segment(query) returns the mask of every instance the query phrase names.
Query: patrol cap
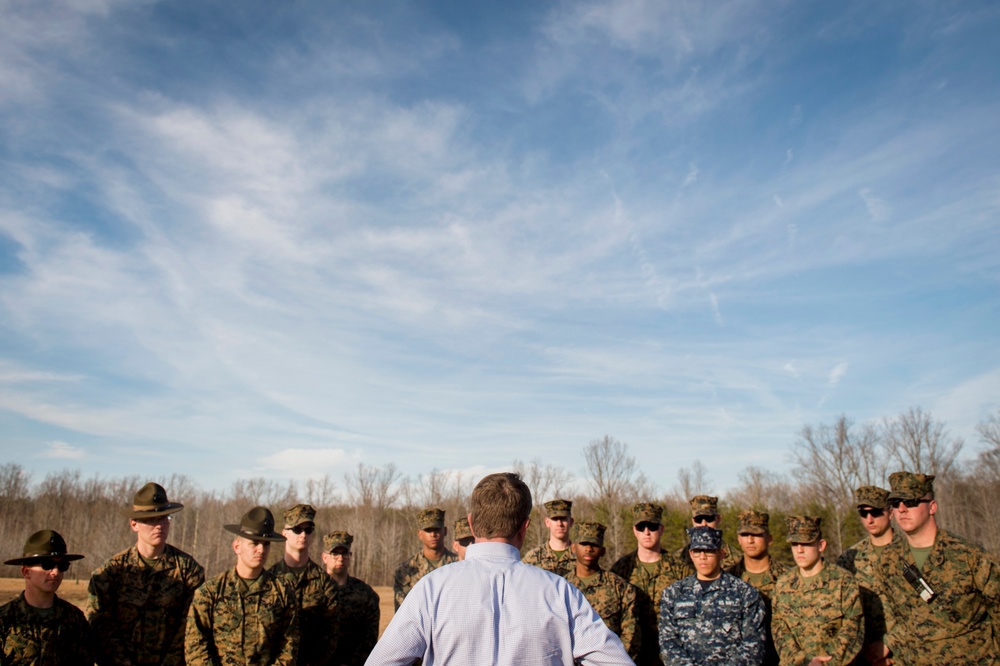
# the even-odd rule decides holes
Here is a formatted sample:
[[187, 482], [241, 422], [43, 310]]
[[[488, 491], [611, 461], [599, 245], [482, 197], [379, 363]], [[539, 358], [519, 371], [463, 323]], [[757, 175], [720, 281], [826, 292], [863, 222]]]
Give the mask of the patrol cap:
[[548, 518], [571, 517], [572, 501], [563, 499], [556, 499], [548, 502], [544, 503], [546, 514]]
[[822, 538], [821, 525], [821, 517], [817, 517], [796, 515], [786, 517], [787, 533], [788, 531], [787, 543], [811, 543]]
[[284, 511], [284, 522], [285, 526], [291, 528], [306, 523], [314, 523], [316, 512], [314, 508], [308, 504], [298, 504], [293, 507]]
[[82, 559], [84, 555], [67, 553], [67, 547], [64, 539], [60, 534], [52, 530], [44, 529], [30, 535], [25, 543], [21, 557], [8, 560], [3, 564], [12, 565], [23, 565], [32, 566], [35, 562], [52, 559], [70, 561]]
[[690, 540], [689, 550], [694, 551], [714, 551], [722, 549], [723, 545], [722, 534], [721, 530], [707, 526], [697, 526], [686, 529]]
[[739, 514], [739, 525], [737, 533], [741, 534], [765, 535], [769, 534], [769, 514], [764, 512], [760, 512], [753, 510], [745, 510]]
[[898, 499], [906, 500], [923, 498], [925, 495], [933, 493], [933, 484], [934, 476], [903, 471], [899, 471], [890, 475], [889, 479], [891, 490], [887, 500]]
[[277, 542], [283, 542], [287, 539], [282, 535], [274, 531], [275, 522], [271, 511], [264, 507], [258, 506], [248, 511], [242, 518], [240, 524], [227, 524], [223, 526], [225, 530], [242, 537], [252, 540], [257, 540]]
[[444, 528], [445, 514], [444, 510], [437, 508], [431, 508], [420, 511], [417, 518], [417, 523], [418, 529], [423, 530], [436, 528], [440, 529]]
[[690, 499], [691, 513], [692, 517], [718, 514], [718, 498], [705, 495], [698, 495]]
[[151, 482], [141, 487], [134, 495], [132, 508], [124, 508], [121, 512], [125, 517], [132, 519], [154, 518], [172, 514], [183, 510], [183, 504], [168, 501], [166, 490], [159, 484]]
[[889, 491], [876, 486], [863, 486], [856, 489], [855, 493], [856, 503], [858, 507], [863, 506], [868, 506], [873, 508], [882, 509], [886, 508], [889, 495]]
[[341, 547], [350, 550], [353, 542], [353, 536], [345, 531], [335, 531], [328, 534], [323, 537], [323, 552], [331, 553], [336, 548]]
[[474, 538], [467, 516], [454, 521], [454, 540], [457, 541], [468, 538]]
[[604, 537], [606, 528], [603, 524], [596, 522], [584, 522], [577, 524], [577, 532], [576, 543], [581, 544], [591, 544], [600, 547], [604, 547]]
[[650, 522], [658, 525], [662, 525], [662, 515], [663, 511], [662, 507], [653, 503], [641, 502], [636, 504], [632, 507], [633, 519], [633, 526], [643, 522]]

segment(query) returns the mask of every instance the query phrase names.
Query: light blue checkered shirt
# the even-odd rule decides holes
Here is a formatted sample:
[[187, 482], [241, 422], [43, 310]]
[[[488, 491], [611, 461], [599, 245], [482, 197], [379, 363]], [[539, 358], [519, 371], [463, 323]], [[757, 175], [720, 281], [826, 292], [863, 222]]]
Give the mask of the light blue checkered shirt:
[[576, 663], [594, 666], [634, 666], [618, 637], [609, 630], [581, 593], [565, 579], [533, 566], [522, 563], [517, 549], [508, 544], [491, 542], [471, 544], [466, 553], [466, 560], [445, 566], [423, 577], [409, 593], [366, 662], [366, 666], [410, 665], [419, 657], [425, 666], [515, 666], [572, 666]]

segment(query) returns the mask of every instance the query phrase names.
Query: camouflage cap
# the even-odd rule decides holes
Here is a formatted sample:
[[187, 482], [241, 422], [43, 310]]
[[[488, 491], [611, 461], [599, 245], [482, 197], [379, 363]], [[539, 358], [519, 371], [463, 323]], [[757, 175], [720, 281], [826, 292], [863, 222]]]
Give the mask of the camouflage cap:
[[821, 525], [821, 517], [803, 516], [786, 516], [787, 533], [788, 531], [787, 543], [811, 543], [822, 538]]
[[633, 526], [642, 522], [651, 522], [662, 526], [662, 515], [663, 511], [662, 507], [656, 504], [644, 502], [640, 502], [635, 504], [632, 508], [633, 518]]
[[571, 517], [572, 501], [563, 499], [556, 499], [548, 502], [544, 503], [546, 514], [548, 518]]
[[855, 493], [856, 503], [858, 507], [863, 506], [868, 506], [873, 508], [882, 509], [886, 508], [887, 502], [889, 495], [889, 491], [876, 486], [863, 486], [856, 489]]
[[350, 551], [353, 541], [353, 536], [345, 531], [335, 531], [328, 534], [323, 537], [323, 552], [329, 553], [339, 547], [345, 548]]
[[576, 543], [583, 543], [592, 544], [600, 547], [604, 547], [604, 536], [606, 528], [603, 524], [595, 522], [584, 522], [577, 524], [577, 532]]
[[704, 495], [698, 495], [690, 499], [691, 513], [692, 517], [707, 515], [718, 515], [718, 498]]
[[306, 523], [314, 523], [316, 512], [314, 508], [308, 504], [298, 504], [293, 507], [285, 510], [283, 515], [284, 519], [284, 526], [291, 528]]
[[890, 475], [889, 479], [891, 491], [887, 499], [919, 499], [933, 492], [933, 484], [934, 476], [903, 471], [899, 471]]
[[714, 551], [722, 549], [723, 545], [722, 535], [722, 531], [708, 526], [697, 526], [686, 529], [690, 540], [689, 550], [696, 551]]
[[737, 533], [741, 534], [765, 535], [769, 534], [769, 514], [764, 512], [760, 512], [753, 510], [745, 510], [739, 514], [739, 525]]
[[453, 537], [455, 541], [459, 541], [463, 539], [474, 537], [467, 517], [464, 517], [454, 522], [454, 533]]
[[438, 508], [424, 509], [418, 514], [417, 521], [418, 529], [422, 530], [436, 528], [440, 529], [444, 528], [445, 520], [445, 511]]

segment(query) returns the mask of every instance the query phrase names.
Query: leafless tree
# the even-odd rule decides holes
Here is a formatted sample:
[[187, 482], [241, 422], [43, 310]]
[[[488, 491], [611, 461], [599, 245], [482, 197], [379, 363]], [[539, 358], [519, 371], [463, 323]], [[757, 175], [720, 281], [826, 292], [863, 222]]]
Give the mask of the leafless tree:
[[963, 446], [963, 440], [956, 438], [950, 438], [943, 423], [934, 420], [930, 414], [916, 406], [902, 413], [892, 420], [885, 420], [884, 425], [886, 443], [893, 459], [905, 470], [935, 475], [944, 481], [953, 468], [956, 460]]
[[704, 464], [699, 460], [695, 460], [690, 468], [683, 467], [678, 469], [677, 473], [678, 481], [676, 488], [677, 499], [683, 504], [688, 503], [693, 496], [700, 494], [707, 494], [711, 493], [711, 482], [708, 476], [708, 471]]
[[794, 502], [792, 487], [789, 481], [783, 475], [755, 466], [749, 466], [738, 474], [740, 485], [727, 494], [727, 500], [741, 509], [753, 509], [766, 512], [778, 508], [786, 509], [792, 506]]
[[358, 506], [369, 507], [381, 512], [395, 504], [400, 494], [400, 489], [398, 485], [401, 475], [392, 462], [380, 467], [370, 466], [360, 463], [353, 473], [345, 473], [344, 478], [351, 497]]
[[634, 457], [628, 454], [628, 444], [606, 435], [601, 439], [592, 440], [584, 450], [584, 455], [589, 484], [593, 493], [594, 506], [598, 520], [606, 525], [605, 546], [608, 550], [609, 562], [617, 559], [625, 545], [625, 525], [630, 519], [623, 513], [627, 506], [636, 499], [638, 486], [646, 487], [648, 483], [638, 468]]
[[572, 479], [572, 474], [563, 468], [551, 465], [542, 464], [541, 459], [536, 459], [527, 464], [515, 459], [512, 466], [514, 472], [520, 475], [532, 492], [533, 505], [533, 539], [524, 547], [527, 549], [541, 544], [549, 537], [544, 522], [544, 503], [553, 499], [561, 498], [566, 488]]
[[885, 468], [877, 429], [867, 424], [857, 430], [846, 416], [841, 415], [833, 425], [804, 426], [792, 452], [797, 477], [811, 488], [814, 497], [827, 507], [832, 515], [837, 517], [827, 535], [837, 554], [844, 549], [844, 522], [853, 516], [853, 495], [856, 488], [863, 485], [882, 485]]

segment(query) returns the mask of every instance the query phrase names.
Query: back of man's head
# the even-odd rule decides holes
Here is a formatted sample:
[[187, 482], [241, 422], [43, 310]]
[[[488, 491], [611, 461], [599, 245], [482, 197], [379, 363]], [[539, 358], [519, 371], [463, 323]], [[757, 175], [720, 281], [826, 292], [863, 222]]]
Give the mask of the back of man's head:
[[473, 491], [471, 499], [471, 524], [477, 539], [513, 539], [530, 516], [532, 505], [531, 491], [516, 473], [496, 473], [484, 477], [477, 485]]

